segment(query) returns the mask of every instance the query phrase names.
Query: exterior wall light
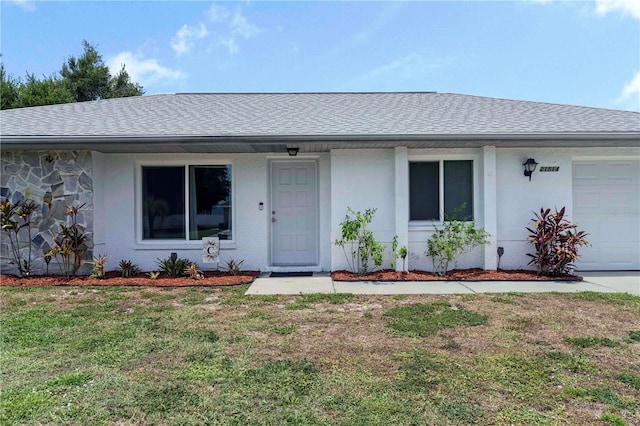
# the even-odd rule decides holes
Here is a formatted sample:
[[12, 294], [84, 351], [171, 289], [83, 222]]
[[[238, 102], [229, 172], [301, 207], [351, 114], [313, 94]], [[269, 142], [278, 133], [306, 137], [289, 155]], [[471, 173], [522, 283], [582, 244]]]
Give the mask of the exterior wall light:
[[531, 181], [531, 177], [533, 172], [535, 171], [536, 167], [538, 164], [534, 159], [530, 158], [523, 164], [525, 170], [524, 171], [524, 176], [528, 176], [529, 177], [529, 181]]
[[288, 147], [286, 148], [289, 156], [297, 156], [298, 152], [299, 152], [299, 148], [297, 147]]

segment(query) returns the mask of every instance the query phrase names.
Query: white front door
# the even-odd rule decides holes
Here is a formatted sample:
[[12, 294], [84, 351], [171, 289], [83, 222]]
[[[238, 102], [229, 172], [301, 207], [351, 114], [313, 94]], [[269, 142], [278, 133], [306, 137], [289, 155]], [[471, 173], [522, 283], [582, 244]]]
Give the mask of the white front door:
[[280, 266], [295, 265], [318, 265], [318, 216], [317, 165], [316, 161], [301, 160], [299, 161], [272, 161], [270, 165], [271, 195], [271, 264]]
[[579, 252], [581, 258], [576, 264], [577, 270], [640, 270], [640, 161], [631, 160], [621, 161], [577, 161], [573, 163], [573, 222], [578, 224], [578, 230], [583, 230], [590, 234], [586, 237], [592, 247], [580, 247]]

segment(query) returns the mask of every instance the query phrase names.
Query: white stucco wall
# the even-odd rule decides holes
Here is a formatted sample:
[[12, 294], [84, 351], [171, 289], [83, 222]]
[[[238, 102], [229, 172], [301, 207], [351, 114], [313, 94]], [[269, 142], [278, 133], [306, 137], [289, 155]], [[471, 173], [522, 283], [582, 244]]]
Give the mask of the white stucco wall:
[[[141, 164], [232, 164], [233, 206], [233, 241], [221, 241], [221, 266], [229, 259], [244, 260], [243, 269], [269, 270], [269, 223], [268, 158], [291, 158], [287, 157], [270, 157], [264, 154], [179, 155], [153, 154], [106, 154], [103, 159], [105, 172], [104, 201], [104, 217], [105, 229], [109, 230], [105, 236], [104, 252], [112, 256], [109, 269], [115, 269], [120, 259], [130, 259], [144, 270], [157, 269], [156, 259], [168, 257], [171, 252], [177, 252], [179, 256], [198, 263], [201, 269], [215, 269], [216, 264], [202, 264], [201, 245], [198, 241], [183, 241], [159, 242], [141, 241], [139, 227], [140, 206], [135, 199], [140, 190], [139, 168]], [[330, 165], [328, 154], [306, 157], [300, 154], [298, 158], [313, 158], [318, 160], [319, 169], [320, 235], [320, 270], [330, 270], [328, 238], [330, 222], [328, 211], [330, 204]], [[264, 210], [259, 210], [259, 202], [264, 202]]]
[[[526, 253], [532, 253], [531, 246], [527, 240], [528, 232], [525, 228], [532, 225], [533, 212], [539, 212], [540, 208], [566, 208], [567, 219], [572, 220], [573, 213], [572, 192], [572, 162], [581, 159], [607, 159], [637, 157], [640, 152], [637, 148], [522, 148], [497, 149], [497, 224], [498, 238], [497, 245], [504, 247], [505, 251], [499, 267], [506, 269], [532, 269], [528, 266], [529, 258]], [[530, 181], [523, 174], [524, 170], [523, 163], [529, 158], [534, 158], [539, 164]], [[540, 172], [540, 167], [555, 166], [559, 167], [559, 172]]]
[[[505, 247], [500, 267], [507, 269], [529, 268], [526, 253], [531, 251], [526, 230], [533, 213], [543, 207], [566, 207], [568, 216], [572, 218], [572, 162], [581, 159], [593, 159], [637, 157], [640, 152], [637, 148], [599, 149], [562, 148], [554, 149], [501, 148], [486, 147], [463, 149], [421, 149], [333, 150], [329, 153], [296, 157], [317, 159], [319, 167], [319, 269], [325, 271], [343, 269], [348, 266], [342, 249], [333, 244], [340, 235], [340, 226], [350, 206], [355, 212], [377, 207], [375, 218], [370, 227], [381, 242], [390, 244], [395, 234], [409, 242], [409, 269], [432, 269], [431, 260], [425, 256], [426, 242], [433, 230], [433, 224], [416, 224], [408, 221], [408, 194], [400, 191], [408, 181], [406, 164], [410, 161], [423, 160], [472, 159], [474, 163], [474, 212], [477, 225], [486, 227], [492, 234], [492, 244], [461, 257], [454, 267], [495, 268], [497, 247]], [[202, 266], [199, 242], [141, 243], [137, 232], [139, 209], [135, 195], [139, 188], [138, 168], [141, 163], [170, 163], [175, 160], [199, 164], [230, 162], [233, 166], [234, 242], [223, 242], [221, 260], [244, 260], [243, 268], [269, 270], [269, 210], [268, 162], [272, 158], [284, 158], [264, 154], [178, 155], [152, 154], [144, 155], [104, 154], [94, 158], [96, 174], [102, 174], [103, 185], [96, 185], [95, 206], [103, 212], [96, 211], [95, 224], [106, 230], [103, 236], [96, 232], [98, 250], [112, 256], [111, 269], [115, 268], [119, 259], [131, 259], [146, 270], [156, 269], [156, 258], [164, 258], [174, 251]], [[523, 164], [530, 157], [540, 163], [530, 182], [523, 174]], [[539, 167], [558, 166], [559, 172], [540, 172]], [[260, 202], [266, 203], [264, 210], [257, 209]]]
[[390, 244], [395, 234], [395, 225], [394, 168], [395, 158], [393, 149], [384, 150], [331, 150], [331, 270], [348, 269], [345, 256], [341, 247], [337, 247], [334, 243], [341, 235], [340, 223], [345, 219], [348, 207], [357, 212], [363, 212], [369, 208], [376, 208], [375, 217], [369, 228], [375, 233], [377, 239], [383, 243]]

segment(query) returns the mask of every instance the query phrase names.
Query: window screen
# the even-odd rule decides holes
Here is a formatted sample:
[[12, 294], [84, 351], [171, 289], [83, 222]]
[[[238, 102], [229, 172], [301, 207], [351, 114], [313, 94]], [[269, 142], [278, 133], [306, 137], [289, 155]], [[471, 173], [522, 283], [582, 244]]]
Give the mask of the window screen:
[[413, 162], [409, 164], [409, 180], [410, 220], [439, 220], [439, 162]]
[[469, 160], [461, 161], [444, 161], [444, 199], [445, 209], [444, 214], [446, 219], [469, 220], [473, 220], [473, 163]]

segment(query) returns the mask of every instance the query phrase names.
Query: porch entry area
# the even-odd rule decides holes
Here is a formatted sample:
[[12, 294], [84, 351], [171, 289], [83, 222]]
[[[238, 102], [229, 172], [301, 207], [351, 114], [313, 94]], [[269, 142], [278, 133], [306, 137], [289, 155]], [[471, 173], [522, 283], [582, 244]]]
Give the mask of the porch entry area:
[[318, 165], [316, 160], [271, 160], [270, 165], [270, 235], [271, 265], [276, 266], [312, 266], [318, 264], [318, 231]]

